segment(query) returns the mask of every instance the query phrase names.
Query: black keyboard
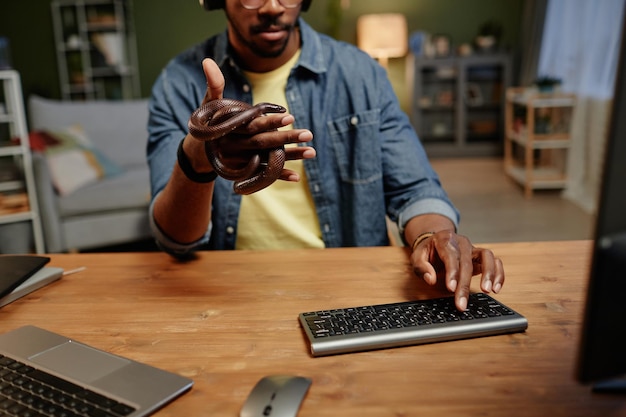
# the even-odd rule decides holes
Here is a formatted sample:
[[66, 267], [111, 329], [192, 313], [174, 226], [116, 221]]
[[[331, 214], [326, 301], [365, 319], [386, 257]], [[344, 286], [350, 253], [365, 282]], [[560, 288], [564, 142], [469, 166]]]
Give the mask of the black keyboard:
[[312, 356], [319, 356], [454, 340], [526, 331], [528, 323], [526, 318], [485, 293], [472, 293], [469, 298], [467, 310], [463, 312], [457, 310], [452, 296], [426, 300], [308, 312], [299, 314], [299, 320], [309, 340]]
[[136, 409], [108, 398], [50, 374], [0, 354], [0, 417], [8, 416], [17, 417], [122, 417], [130, 415]]

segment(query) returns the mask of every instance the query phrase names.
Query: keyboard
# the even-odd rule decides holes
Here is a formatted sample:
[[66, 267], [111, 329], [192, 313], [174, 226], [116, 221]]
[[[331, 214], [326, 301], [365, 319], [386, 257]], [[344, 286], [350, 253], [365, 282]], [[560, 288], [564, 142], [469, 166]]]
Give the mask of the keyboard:
[[461, 312], [456, 309], [453, 296], [432, 299], [308, 312], [299, 314], [299, 321], [307, 336], [313, 357], [395, 347], [464, 339], [525, 331], [528, 326], [527, 319], [510, 308], [484, 293], [472, 293], [469, 298], [467, 311]]
[[123, 404], [48, 373], [34, 368], [6, 356], [0, 355], [0, 416], [31, 417], [124, 417], [135, 411], [133, 407]]

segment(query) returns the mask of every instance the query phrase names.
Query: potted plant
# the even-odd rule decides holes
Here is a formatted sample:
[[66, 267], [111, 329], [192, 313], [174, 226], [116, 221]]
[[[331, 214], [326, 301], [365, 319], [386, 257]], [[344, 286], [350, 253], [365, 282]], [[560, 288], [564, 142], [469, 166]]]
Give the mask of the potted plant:
[[535, 80], [534, 84], [540, 92], [552, 92], [562, 84], [562, 80], [560, 78], [549, 76], [541, 76]]

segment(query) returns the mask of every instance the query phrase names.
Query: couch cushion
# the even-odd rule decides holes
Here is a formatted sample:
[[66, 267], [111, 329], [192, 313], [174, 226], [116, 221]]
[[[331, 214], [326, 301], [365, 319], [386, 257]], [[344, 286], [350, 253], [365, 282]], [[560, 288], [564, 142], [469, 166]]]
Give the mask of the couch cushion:
[[37, 131], [40, 137], [48, 141], [47, 145], [39, 144], [38, 148], [43, 151], [48, 163], [53, 184], [60, 195], [67, 195], [88, 184], [106, 177], [117, 175], [122, 172], [121, 168], [95, 148], [80, 126], [74, 125], [58, 131]]
[[35, 130], [56, 130], [77, 124], [82, 126], [86, 134], [91, 140], [97, 149], [123, 168], [146, 165], [146, 153], [148, 110], [148, 99], [143, 99], [119, 101], [93, 101], [75, 102], [46, 99], [38, 96], [30, 96], [28, 101], [30, 129]]
[[119, 175], [106, 178], [77, 190], [71, 194], [58, 198], [58, 205], [59, 211], [62, 217], [81, 215], [89, 213], [102, 213], [108, 211], [119, 211], [131, 208], [145, 208], [147, 214], [150, 198], [149, 171], [147, 167], [128, 170]]

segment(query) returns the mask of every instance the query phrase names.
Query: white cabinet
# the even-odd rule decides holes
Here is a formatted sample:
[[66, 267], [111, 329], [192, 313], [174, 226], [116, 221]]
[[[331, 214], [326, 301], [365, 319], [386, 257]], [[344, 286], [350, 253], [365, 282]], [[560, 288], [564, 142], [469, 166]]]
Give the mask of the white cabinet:
[[566, 165], [567, 155], [571, 142], [571, 123], [576, 101], [575, 95], [562, 93], [542, 93], [532, 89], [520, 88], [509, 88], [507, 92], [506, 117], [505, 154], [504, 160], [505, 171], [511, 178], [523, 186], [526, 198], [530, 198], [534, 190], [543, 189], [561, 189], [565, 187], [567, 179], [567, 169]]
[[140, 97], [135, 36], [132, 18], [132, 0], [56, 0], [51, 3], [58, 66], [62, 97], [67, 100], [110, 99], [128, 99]]
[[[37, 199], [33, 174], [28, 132], [26, 125], [20, 78], [19, 73], [13, 70], [2, 70], [0, 74], [0, 80], [2, 88], [0, 92], [0, 229], [14, 223], [29, 222], [32, 230], [35, 249], [36, 253], [44, 253], [44, 246], [42, 229], [38, 211]], [[2, 236], [3, 239], [24, 239], [24, 236]]]

